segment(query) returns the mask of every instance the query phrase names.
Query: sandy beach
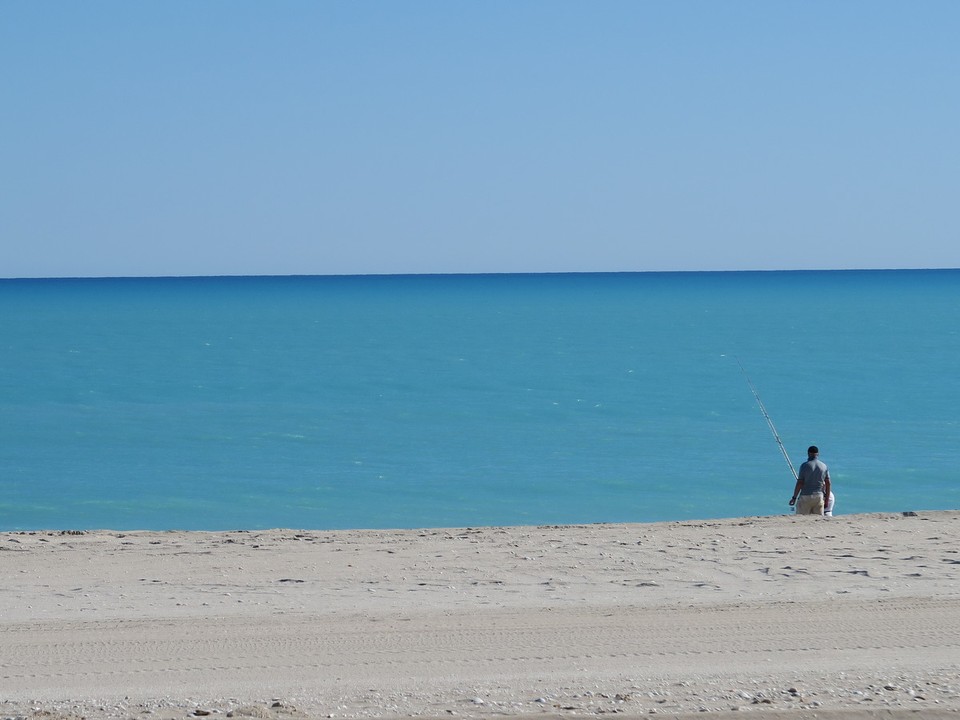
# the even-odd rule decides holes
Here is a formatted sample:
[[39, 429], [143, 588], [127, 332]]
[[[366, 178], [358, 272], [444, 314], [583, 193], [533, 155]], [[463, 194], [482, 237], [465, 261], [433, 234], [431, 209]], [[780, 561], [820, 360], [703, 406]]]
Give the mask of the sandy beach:
[[606, 714], [789, 718], [960, 717], [960, 511], [838, 516], [831, 518], [779, 516], [667, 523], [378, 531], [98, 532], [0, 533], [0, 718], [184, 718], [188, 717], [327, 718], [539, 716], [552, 718]]

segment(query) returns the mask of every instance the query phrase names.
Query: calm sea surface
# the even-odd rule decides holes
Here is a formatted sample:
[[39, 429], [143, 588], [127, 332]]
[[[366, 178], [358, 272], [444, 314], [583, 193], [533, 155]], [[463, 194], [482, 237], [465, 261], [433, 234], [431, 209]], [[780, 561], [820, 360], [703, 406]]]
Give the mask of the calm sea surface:
[[387, 528], [676, 520], [785, 513], [794, 481], [735, 358], [741, 359], [796, 466], [805, 459], [805, 446], [817, 443], [834, 479], [838, 513], [959, 508], [960, 499], [960, 271], [812, 272], [46, 280], [0, 280], [0, 529], [124, 529]]

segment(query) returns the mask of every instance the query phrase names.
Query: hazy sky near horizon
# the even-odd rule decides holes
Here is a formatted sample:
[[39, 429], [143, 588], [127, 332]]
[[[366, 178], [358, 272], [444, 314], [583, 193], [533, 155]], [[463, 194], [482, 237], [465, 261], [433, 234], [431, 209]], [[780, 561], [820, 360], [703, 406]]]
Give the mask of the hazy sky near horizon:
[[0, 10], [0, 277], [622, 271], [960, 267], [960, 3], [951, 0], [747, 1], [389, 0], [347, 2], [222, 0], [145, 2], [4, 0]]

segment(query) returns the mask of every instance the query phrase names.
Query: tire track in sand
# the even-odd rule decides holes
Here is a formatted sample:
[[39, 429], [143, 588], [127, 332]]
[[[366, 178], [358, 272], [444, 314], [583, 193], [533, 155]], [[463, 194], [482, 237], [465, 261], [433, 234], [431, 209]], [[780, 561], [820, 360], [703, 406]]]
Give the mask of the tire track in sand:
[[401, 616], [281, 614], [265, 617], [154, 618], [84, 622], [43, 621], [0, 625], [0, 692], [9, 699], [84, 699], [115, 695], [142, 699], [190, 691], [222, 696], [241, 694], [252, 687], [282, 695], [308, 686], [315, 692], [334, 687], [366, 687], [372, 677], [383, 684], [460, 684], [549, 679], [558, 683], [628, 676], [667, 681], [692, 676], [722, 677], [840, 671], [847, 672], [893, 667], [905, 670], [952, 666], [960, 656], [960, 598], [863, 600], [841, 598], [817, 604], [780, 603], [668, 608], [547, 608], [411, 614]]

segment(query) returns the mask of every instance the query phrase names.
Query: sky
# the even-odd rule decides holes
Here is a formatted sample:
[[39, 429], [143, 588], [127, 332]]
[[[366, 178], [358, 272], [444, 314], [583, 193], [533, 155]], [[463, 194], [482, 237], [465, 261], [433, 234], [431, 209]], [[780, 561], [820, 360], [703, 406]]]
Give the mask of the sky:
[[0, 277], [20, 277], [672, 271], [960, 267], [960, 3], [950, 0], [728, 0], [343, 0], [178, 0], [148, 1], [0, 0]]

